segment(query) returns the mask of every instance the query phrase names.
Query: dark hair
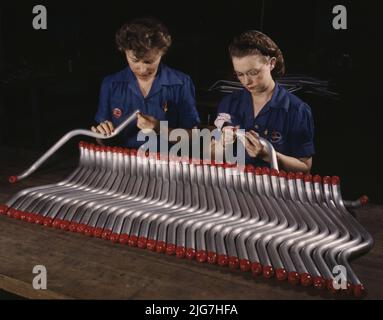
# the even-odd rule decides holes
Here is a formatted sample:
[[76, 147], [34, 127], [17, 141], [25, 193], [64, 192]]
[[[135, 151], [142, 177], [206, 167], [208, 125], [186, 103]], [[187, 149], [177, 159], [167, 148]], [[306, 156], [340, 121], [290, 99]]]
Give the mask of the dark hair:
[[135, 19], [130, 22], [123, 25], [116, 33], [116, 43], [118, 48], [121, 52], [125, 52], [127, 50], [132, 50], [137, 58], [142, 59], [151, 49], [158, 49], [164, 51], [165, 54], [171, 44], [171, 37], [166, 27], [159, 21], [153, 18], [138, 18], [140, 19]]
[[274, 41], [266, 35], [261, 32], [254, 30], [249, 30], [251, 31], [246, 31], [235, 37], [234, 38], [229, 46], [229, 53], [231, 57], [236, 57], [240, 58], [249, 55], [259, 54], [266, 57], [276, 57], [276, 63], [275, 67], [272, 71], [272, 76], [283, 76], [285, 73], [285, 66], [284, 59], [283, 55], [281, 51]]

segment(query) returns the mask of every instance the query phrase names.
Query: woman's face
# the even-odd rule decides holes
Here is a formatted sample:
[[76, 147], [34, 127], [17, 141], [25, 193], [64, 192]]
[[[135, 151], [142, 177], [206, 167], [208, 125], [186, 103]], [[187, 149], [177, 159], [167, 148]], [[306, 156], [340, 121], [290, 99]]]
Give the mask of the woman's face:
[[130, 50], [125, 50], [127, 61], [132, 71], [137, 78], [137, 79], [145, 81], [146, 80], [150, 80], [155, 77], [162, 57], [163, 56], [163, 52], [157, 49], [153, 49], [146, 54], [143, 58], [139, 59], [135, 57], [134, 51]]
[[239, 80], [246, 89], [252, 93], [256, 93], [263, 92], [270, 84], [272, 80], [271, 72], [274, 68], [276, 59], [274, 58], [270, 58], [260, 55], [251, 55], [239, 58], [237, 57], [232, 57], [232, 61], [235, 72]]

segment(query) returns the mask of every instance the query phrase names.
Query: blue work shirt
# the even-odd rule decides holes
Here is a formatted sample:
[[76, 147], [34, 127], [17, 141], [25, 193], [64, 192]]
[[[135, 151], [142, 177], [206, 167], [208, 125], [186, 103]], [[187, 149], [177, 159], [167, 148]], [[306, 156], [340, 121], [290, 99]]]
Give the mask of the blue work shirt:
[[[276, 151], [285, 155], [297, 158], [307, 158], [312, 157], [315, 152], [313, 140], [314, 136], [314, 126], [313, 119], [310, 107], [299, 98], [285, 89], [276, 82], [275, 88], [272, 97], [261, 110], [258, 115], [254, 118], [253, 103], [251, 93], [247, 90], [239, 90], [225, 97], [219, 105], [217, 113], [230, 118], [227, 123], [234, 126], [239, 126], [247, 131], [252, 130], [256, 132], [263, 138], [267, 139], [273, 146]], [[269, 165], [265, 161], [250, 157], [246, 152], [246, 163], [262, 166]]]
[[[115, 127], [119, 126], [124, 120], [136, 110], [139, 109], [143, 114], [152, 116], [158, 120], [163, 121], [167, 120], [169, 128], [179, 128], [190, 129], [198, 125], [200, 121], [196, 107], [195, 96], [195, 87], [190, 77], [182, 72], [172, 69], [161, 62], [159, 66], [157, 74], [148, 95], [144, 98], [141, 92], [136, 78], [129, 66], [117, 73], [105, 77], [102, 83], [99, 99], [99, 106], [98, 111], [95, 117], [96, 122], [100, 123], [107, 120], [111, 121]], [[137, 120], [122, 132], [126, 147], [131, 148], [137, 148], [145, 142], [141, 141], [137, 141], [137, 135], [139, 131], [137, 127]]]

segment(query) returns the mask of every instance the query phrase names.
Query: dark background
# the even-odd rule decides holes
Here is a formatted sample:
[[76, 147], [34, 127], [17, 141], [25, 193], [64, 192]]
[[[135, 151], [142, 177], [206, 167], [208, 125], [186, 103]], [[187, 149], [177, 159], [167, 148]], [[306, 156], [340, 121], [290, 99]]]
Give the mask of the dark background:
[[[296, 93], [312, 107], [316, 128], [315, 142], [317, 153], [314, 158], [313, 174], [341, 176], [343, 197], [351, 200], [365, 193], [376, 203], [383, 203], [381, 192], [381, 134], [379, 81], [381, 58], [381, 14], [375, 1], [279, 1], [275, 0], [231, 1], [128, 1], [42, 1], [1, 1], [0, 9], [0, 146], [4, 148], [18, 148], [33, 149], [41, 153], [67, 132], [76, 128], [90, 128], [97, 107], [100, 82], [105, 75], [118, 71], [125, 66], [124, 58], [115, 48], [114, 35], [119, 26], [132, 18], [147, 15], [155, 16], [167, 25], [173, 37], [173, 44], [165, 60], [167, 64], [190, 75], [196, 84], [198, 106], [203, 124], [212, 124], [215, 108], [221, 96], [206, 90], [218, 79], [231, 80], [232, 70], [226, 47], [233, 35], [246, 29], [260, 29], [273, 38], [284, 53], [288, 74], [300, 73], [329, 81], [340, 95], [338, 100], [303, 92]], [[345, 5], [348, 11], [348, 30], [337, 30], [332, 29], [332, 8], [337, 4]], [[48, 12], [48, 30], [34, 30], [32, 26], [32, 7], [39, 4], [45, 5]], [[61, 151], [62, 155], [73, 156], [74, 142]]]

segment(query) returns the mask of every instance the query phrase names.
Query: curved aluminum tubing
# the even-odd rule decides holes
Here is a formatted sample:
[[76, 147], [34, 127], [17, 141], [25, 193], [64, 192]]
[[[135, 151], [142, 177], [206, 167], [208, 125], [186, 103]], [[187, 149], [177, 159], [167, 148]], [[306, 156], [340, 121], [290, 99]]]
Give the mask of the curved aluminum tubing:
[[75, 182], [77, 177], [82, 174], [82, 171], [86, 170], [89, 164], [85, 159], [84, 152], [84, 148], [80, 147], [80, 155], [79, 166], [66, 178], [62, 181], [58, 183], [24, 189], [15, 194], [12, 198], [8, 200], [7, 205], [9, 207], [13, 207], [17, 208], [20, 204], [26, 197], [34, 194], [37, 192], [43, 192], [44, 190], [48, 190], [52, 188], [61, 187], [65, 187], [69, 186]]
[[[31, 206], [30, 205], [30, 210], [39, 212], [44, 215], [49, 212], [52, 207], [57, 203], [62, 201], [68, 195], [78, 194], [81, 192], [90, 192], [93, 190], [101, 189], [106, 182], [108, 176], [110, 172], [107, 167], [106, 162], [106, 156], [104, 152], [96, 153], [95, 157], [96, 163], [95, 170], [92, 172], [85, 182], [77, 185], [72, 188], [67, 189], [57, 192], [51, 192], [47, 193]], [[52, 213], [51, 217], [54, 217]]]
[[101, 156], [104, 162], [102, 166], [101, 172], [98, 173], [93, 183], [85, 188], [79, 188], [79, 189], [58, 194], [54, 197], [49, 198], [49, 202], [45, 203], [44, 207], [39, 210], [42, 214], [54, 218], [60, 210], [64, 213], [66, 213], [66, 207], [69, 206], [74, 205], [83, 198], [87, 198], [91, 195], [100, 195], [108, 191], [107, 187], [110, 180], [110, 178], [113, 173], [113, 168], [109, 167], [107, 158], [111, 154], [101, 152]]
[[[347, 270], [347, 276], [351, 279], [350, 282], [355, 285], [359, 285], [361, 284], [358, 278], [349, 265], [348, 260], [351, 256], [351, 252], [352, 254], [357, 256], [365, 252], [371, 248], [373, 244], [373, 240], [371, 236], [352, 216], [346, 209], [342, 203], [342, 199], [340, 193], [340, 189], [339, 185], [334, 185], [333, 183], [332, 188], [332, 194], [330, 188], [330, 184], [325, 186], [325, 192], [330, 193], [333, 195], [333, 200], [338, 210], [340, 216], [345, 220], [350, 231], [353, 237], [353, 239], [347, 243], [339, 247], [337, 251], [331, 254], [332, 259], [332, 263], [336, 262], [339, 265], [340, 264], [345, 266]], [[338, 255], [338, 256], [335, 261], [334, 255]]]
[[[320, 206], [312, 202], [314, 198], [311, 192], [311, 183], [308, 182], [309, 186], [306, 189], [306, 193], [311, 201], [314, 210], [309, 209], [310, 216], [315, 222], [316, 227], [312, 231], [313, 234], [309, 233], [297, 239], [292, 246], [289, 253], [286, 250], [285, 246], [282, 246], [280, 253], [285, 260], [291, 259], [293, 262], [297, 272], [302, 276], [306, 277], [308, 280], [312, 276], [320, 276], [320, 273], [311, 257], [311, 252], [315, 249], [318, 242], [325, 240], [329, 237], [329, 235], [336, 231], [336, 226], [332, 224], [332, 221], [327, 217], [327, 213], [324, 212]], [[292, 199], [295, 200], [296, 194], [292, 194]], [[310, 208], [304, 203], [302, 204], [307, 208]], [[307, 285], [303, 280], [301, 284]], [[289, 188], [291, 192], [293, 188]], [[336, 239], [336, 236], [332, 237]]]
[[[210, 217], [214, 214], [219, 215], [223, 214], [224, 208], [220, 194], [217, 192], [217, 188], [212, 188], [216, 183], [216, 172], [214, 167], [203, 165], [200, 169], [204, 171], [203, 178], [205, 184], [201, 186], [205, 194], [200, 198], [202, 206], [197, 211], [193, 212], [192, 208], [184, 212], [178, 212], [177, 215], [169, 219], [170, 223], [167, 222], [160, 225], [160, 236], [164, 236], [166, 231], [168, 243], [184, 249], [190, 244], [190, 249], [194, 249], [196, 245], [195, 242], [195, 233], [191, 234], [187, 238], [187, 230], [193, 223], [198, 222], [204, 217]], [[207, 197], [207, 208], [204, 197], [206, 195]], [[197, 169], [201, 173], [203, 171]]]
[[122, 194], [127, 180], [131, 177], [125, 167], [125, 160], [123, 155], [120, 151], [119, 153], [113, 156], [116, 158], [116, 167], [112, 170], [112, 174], [108, 184], [104, 187], [107, 189], [106, 193], [103, 193], [96, 196], [92, 194], [88, 194], [88, 197], [81, 197], [81, 199], [77, 199], [74, 203], [68, 204], [66, 207], [59, 211], [59, 213], [55, 218], [71, 221], [76, 211], [81, 210], [85, 206], [93, 201], [101, 202], [106, 199], [115, 198]]
[[[303, 261], [295, 259], [293, 260], [291, 256], [294, 252], [293, 247], [306, 239], [310, 239], [318, 235], [320, 230], [316, 221], [311, 217], [316, 214], [310, 205], [306, 203], [305, 199], [301, 199], [302, 203], [295, 201], [296, 197], [295, 190], [290, 190], [290, 193], [286, 185], [285, 177], [279, 177], [279, 180], [282, 192], [282, 196], [286, 203], [294, 213], [296, 211], [297, 214], [301, 213], [302, 225], [302, 234], [298, 231], [291, 236], [284, 239], [283, 240], [278, 249], [280, 261], [276, 259], [272, 262], [275, 268], [281, 268], [282, 264], [289, 273], [289, 280], [295, 283], [298, 281], [299, 274], [308, 273], [307, 269], [304, 265]], [[300, 258], [298, 254], [299, 250], [295, 250], [295, 254]]]
[[[78, 176], [68, 183], [60, 186], [51, 188], [44, 190], [33, 192], [25, 196], [22, 201], [18, 206], [19, 209], [24, 211], [31, 212], [34, 207], [38, 204], [41, 199], [45, 199], [50, 195], [55, 195], [56, 190], [60, 190], [64, 192], [71, 189], [78, 187], [83, 184], [83, 178], [92, 172], [96, 171], [94, 161], [92, 162], [88, 156], [90, 156], [88, 150], [85, 150], [85, 156], [89, 164], [89, 165], [84, 167], [82, 171], [80, 171]], [[39, 210], [36, 210], [36, 213], [39, 214]]]
[[[218, 252], [222, 250], [226, 251], [225, 246], [219, 250], [216, 249], [215, 238], [216, 234], [222, 229], [225, 224], [236, 221], [242, 216], [241, 204], [238, 198], [239, 192], [236, 191], [233, 182], [232, 170], [229, 168], [225, 169], [220, 166], [215, 168], [217, 168], [217, 172], [220, 182], [219, 189], [221, 193], [222, 197], [226, 204], [225, 207], [228, 210], [221, 216], [209, 219], [203, 219], [204, 222], [202, 226], [196, 230], [196, 240], [195, 249], [197, 250], [213, 252]], [[193, 228], [189, 228], [188, 231], [193, 232]], [[190, 246], [188, 247], [195, 248]]]
[[118, 187], [122, 180], [123, 175], [123, 171], [121, 167], [122, 159], [122, 153], [113, 153], [107, 152], [106, 155], [107, 162], [106, 165], [108, 169], [106, 173], [103, 177], [100, 182], [100, 186], [91, 190], [87, 192], [77, 192], [71, 195], [64, 196], [62, 200], [58, 203], [56, 203], [52, 209], [50, 209], [51, 214], [57, 219], [63, 220], [69, 211], [75, 210], [82, 205], [90, 201], [95, 200], [101, 200], [109, 197], [117, 191]]
[[[279, 168], [277, 159], [276, 152], [273, 146], [267, 139], [260, 137], [258, 137], [258, 138], [261, 143], [267, 150], [271, 160], [270, 163], [271, 168], [277, 171], [279, 171]], [[243, 132], [239, 131], [236, 131], [236, 134], [243, 142], [244, 136]]]
[[[229, 194], [224, 185], [225, 184], [224, 175], [222, 171], [221, 172], [219, 167], [212, 166], [209, 168], [212, 186], [211, 187], [214, 193], [216, 203], [215, 207], [220, 209], [213, 214], [208, 211], [199, 216], [186, 217], [186, 221], [177, 229], [177, 241], [181, 240], [179, 244], [180, 246], [186, 233], [186, 240], [185, 247], [190, 250], [195, 250], [197, 249], [206, 251], [205, 233], [211, 226], [213, 221], [216, 221], [221, 218], [225, 218], [233, 215], [233, 207], [232, 203], [236, 201], [234, 196]], [[222, 206], [217, 206], [217, 203], [222, 204]]]
[[[113, 233], [121, 234], [125, 234], [133, 236], [132, 232], [135, 225], [135, 219], [144, 214], [146, 210], [151, 210], [157, 207], [160, 207], [166, 204], [168, 201], [173, 202], [175, 201], [175, 197], [174, 192], [176, 188], [174, 182], [167, 179], [161, 179], [157, 177], [154, 182], [155, 182], [155, 188], [153, 191], [149, 191], [145, 199], [140, 201], [140, 203], [134, 206], [130, 206], [129, 208], [121, 208], [115, 212], [118, 215], [113, 226]], [[180, 180], [180, 168], [178, 167], [175, 174], [178, 180]]]
[[61, 186], [56, 188], [52, 188], [44, 192], [32, 194], [22, 206], [22, 210], [32, 210], [28, 208], [35, 207], [40, 201], [44, 201], [51, 196], [57, 196], [60, 192], [63, 193], [73, 190], [81, 188], [85, 185], [91, 183], [90, 177], [94, 177], [92, 179], [97, 175], [98, 169], [96, 159], [94, 154], [89, 152], [87, 155], [89, 158], [90, 166], [88, 166], [81, 176], [79, 175], [74, 182], [67, 186]]
[[[133, 234], [137, 236], [136, 232], [141, 237], [153, 241], [157, 241], [157, 232], [158, 224], [181, 210], [182, 211], [189, 209], [192, 205], [191, 192], [191, 173], [192, 166], [185, 162], [182, 162], [182, 181], [177, 181], [173, 189], [170, 193], [176, 195], [173, 199], [160, 208], [146, 212], [136, 221], [137, 228], [133, 230]], [[197, 202], [195, 205], [199, 205]]]
[[[178, 243], [178, 246], [185, 247], [185, 234], [181, 237], [177, 237], [178, 227], [185, 219], [204, 213], [208, 210], [208, 198], [212, 198], [212, 195], [207, 193], [205, 185], [202, 183], [198, 184], [191, 182], [191, 194], [192, 204], [185, 204], [185, 208], [182, 207], [175, 211], [172, 211], [171, 214], [165, 213], [162, 218], [154, 223], [151, 231], [149, 237], [151, 239], [155, 238], [154, 232], [158, 229], [157, 241], [161, 242], [165, 242], [170, 246], [174, 246]], [[203, 180], [203, 167], [198, 165], [195, 169], [195, 179], [200, 182]]]
[[77, 223], [81, 222], [91, 227], [95, 227], [103, 210], [105, 210], [119, 201], [129, 199], [133, 200], [135, 195], [138, 191], [140, 186], [139, 182], [142, 182], [143, 176], [138, 177], [137, 175], [141, 173], [141, 164], [137, 162], [137, 157], [133, 154], [123, 156], [124, 161], [125, 171], [124, 177], [119, 188], [120, 193], [119, 193], [112, 199], [105, 199], [101, 201], [90, 201], [82, 207], [77, 208], [75, 211], [71, 212], [67, 219]]
[[[371, 235], [351, 216], [349, 218], [357, 228], [362, 236], [363, 240], [360, 244], [341, 251], [337, 259], [341, 265], [344, 265], [348, 271], [352, 270], [349, 264], [349, 260], [360, 255], [369, 251], [374, 245], [374, 241]], [[341, 208], [343, 207], [342, 211], [346, 211], [344, 206], [343, 206], [341, 194], [339, 185], [333, 185], [333, 192], [335, 201]], [[355, 285], [360, 285], [361, 283], [357, 276], [356, 276], [354, 272], [349, 272], [348, 275], [349, 277], [351, 273], [351, 282]], [[345, 212], [346, 216], [349, 213]]]
[[[295, 266], [291, 261], [287, 261], [283, 262], [279, 253], [278, 249], [282, 244], [286, 243], [292, 244], [296, 238], [308, 232], [308, 226], [304, 218], [306, 213], [298, 204], [295, 206], [289, 201], [283, 197], [282, 190], [277, 190], [276, 195], [281, 206], [286, 206], [285, 212], [289, 212], [294, 218], [296, 225], [289, 223], [289, 228], [277, 235], [267, 244], [267, 250], [269, 254], [273, 267], [278, 273], [278, 269], [282, 272], [281, 279], [287, 277], [287, 272], [284, 276], [282, 271], [291, 272], [296, 272]], [[272, 176], [271, 179], [273, 185], [278, 185], [280, 188], [282, 178]], [[302, 194], [301, 201], [305, 200]], [[281, 194], [277, 193], [281, 192]]]
[[60, 148], [68, 141], [72, 138], [76, 136], [81, 135], [87, 136], [99, 139], [108, 139], [112, 138], [116, 136], [128, 125], [134, 121], [139, 110], [136, 110], [124, 121], [120, 124], [110, 136], [104, 136], [103, 134], [95, 133], [89, 130], [80, 129], [74, 130], [69, 132], [65, 135], [57, 142], [44, 154], [37, 160], [32, 165], [32, 166], [16, 177], [18, 181], [23, 179], [29, 176], [35, 171], [50, 157]]
[[137, 160], [138, 167], [142, 167], [143, 177], [138, 175], [136, 181], [133, 191], [130, 197], [117, 201], [110, 207], [100, 214], [101, 215], [97, 223], [97, 227], [103, 228], [114, 233], [121, 233], [121, 229], [124, 222], [124, 217], [135, 211], [135, 209], [144, 206], [152, 205], [160, 199], [161, 184], [156, 178], [156, 173], [153, 166], [150, 168], [149, 161], [146, 157], [138, 157]]
[[[351, 235], [338, 218], [325, 202], [321, 202], [321, 206], [327, 214], [323, 218], [327, 219], [327, 225], [330, 230], [330, 234], [324, 239], [305, 248], [303, 252], [307, 254], [312, 256], [317, 268], [318, 269], [309, 273], [325, 280], [332, 279], [333, 277], [332, 273], [324, 259], [324, 255], [327, 250], [337, 246], [349, 240]], [[322, 185], [317, 182], [313, 184], [319, 199], [323, 199], [322, 192]], [[320, 270], [319, 275], [317, 270]]]
[[[349, 241], [343, 244], [331, 249], [326, 252], [326, 256], [328, 259], [332, 267], [340, 264], [335, 257], [342, 251], [350, 247], [354, 247], [362, 241], [361, 235], [350, 222], [348, 218], [348, 214], [346, 215], [340, 211], [343, 211], [337, 207], [334, 202], [330, 188], [330, 186], [327, 182], [324, 186], [324, 190], [326, 197], [329, 208], [330, 207], [343, 223], [345, 227], [349, 231], [351, 236]], [[353, 274], [352, 269], [348, 269], [349, 273]]]
[[148, 240], [164, 243], [170, 241], [166, 237], [166, 231], [169, 225], [178, 214], [197, 210], [200, 206], [200, 199], [198, 195], [198, 189], [195, 183], [197, 170], [193, 165], [188, 166], [188, 171], [183, 163], [184, 175], [188, 178], [184, 182], [184, 186], [183, 190], [177, 190], [177, 194], [183, 191], [183, 195], [179, 197], [176, 203], [168, 208], [164, 209], [160, 209], [153, 214], [144, 224], [140, 230], [140, 236], [147, 236]]

